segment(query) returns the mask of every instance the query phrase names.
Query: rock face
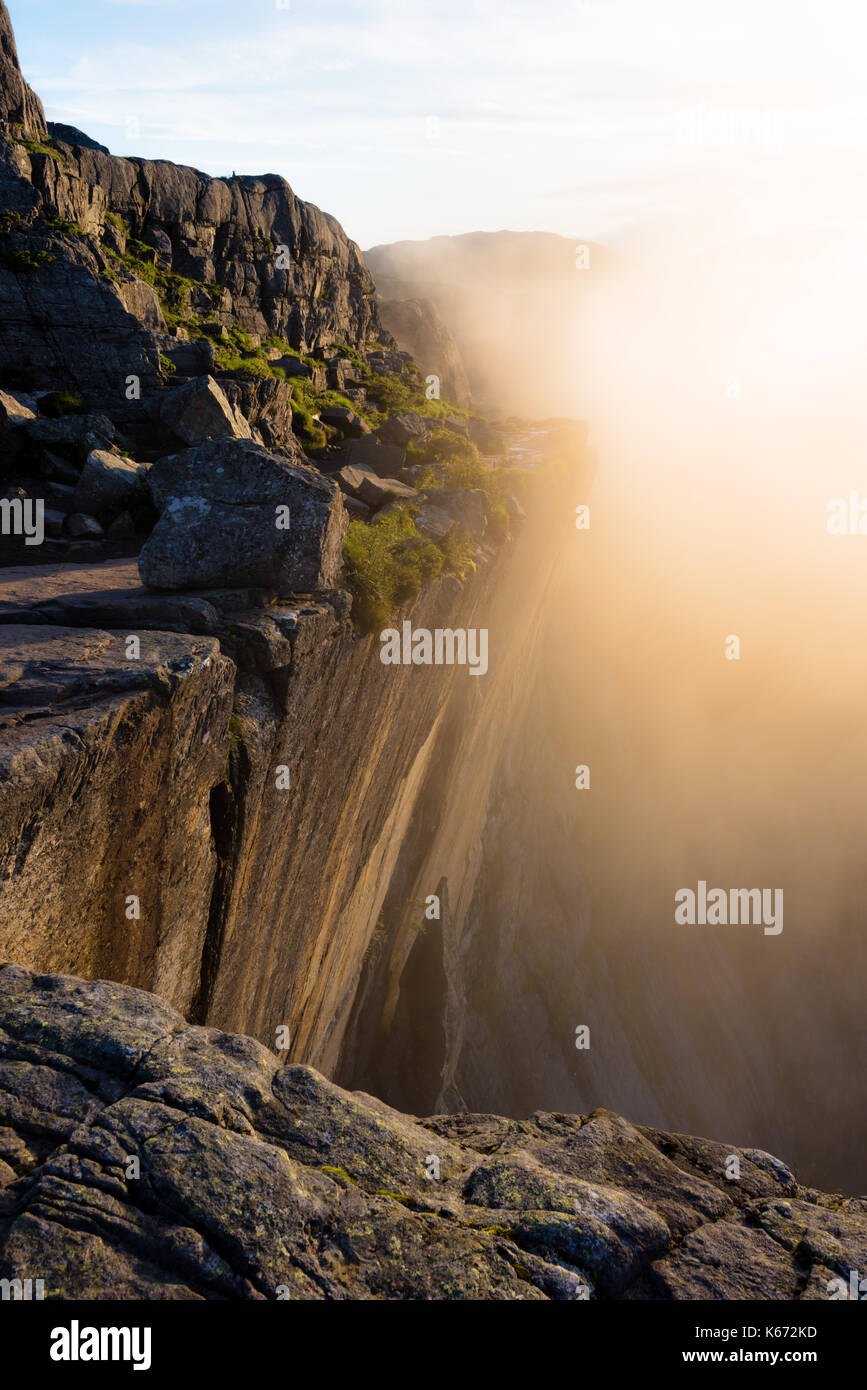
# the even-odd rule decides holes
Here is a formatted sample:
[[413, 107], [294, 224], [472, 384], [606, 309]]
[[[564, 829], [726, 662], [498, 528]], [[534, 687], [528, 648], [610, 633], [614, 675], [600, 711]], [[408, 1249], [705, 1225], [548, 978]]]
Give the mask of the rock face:
[[28, 137], [38, 139], [47, 133], [43, 109], [41, 103], [23, 79], [20, 69], [11, 21], [5, 4], [0, 4], [0, 124], [21, 126]]
[[[30, 972], [8, 964], [0, 974], [0, 1279], [44, 1278], [46, 1298], [305, 1300], [382, 1299], [582, 1300], [590, 1298], [717, 1299], [821, 1299], [867, 1264], [867, 1201], [845, 1200], [802, 1189], [782, 1162], [758, 1151], [741, 1152], [704, 1140], [640, 1129], [607, 1110], [583, 1116], [538, 1112], [525, 1122], [469, 1113], [418, 1120], [363, 1094], [344, 1091], [307, 1066], [289, 1064], [251, 1039], [189, 1024], [155, 996], [119, 985]], [[723, 1176], [730, 1153], [741, 1161], [738, 1183]]]
[[[0, 377], [25, 389], [62, 385], [81, 392], [90, 404], [134, 420], [164, 384], [160, 354], [167, 327], [152, 279], [174, 306], [222, 328], [233, 327], [263, 338], [273, 334], [304, 354], [333, 343], [359, 344], [382, 336], [373, 282], [360, 253], [334, 218], [297, 198], [285, 181], [276, 175], [221, 179], [166, 162], [116, 158], [73, 128], [46, 127], [42, 107], [21, 76], [7, 7], [0, 1], [0, 206], [5, 211], [0, 233]], [[139, 395], [130, 395], [130, 377], [137, 378]]]
[[[106, 976], [156, 992], [197, 1021], [271, 1040], [276, 1016], [292, 1029], [292, 1058], [342, 1079], [352, 1065], [367, 1069], [380, 1024], [391, 1022], [377, 991], [410, 999], [400, 974], [416, 943], [430, 956], [427, 998], [435, 1016], [414, 1005], [422, 1040], [391, 1055], [394, 1069], [375, 1089], [399, 1088], [405, 1066], [432, 1102], [439, 1094], [446, 1057], [442, 1027], [455, 1008], [443, 987], [448, 888], [443, 889], [444, 921], [420, 936], [410, 912], [386, 951], [380, 926], [387, 905], [435, 892], [447, 857], [427, 854], [438, 839], [427, 818], [439, 785], [455, 774], [452, 719], [494, 742], [479, 759], [467, 758], [481, 796], [454, 791], [453, 805], [485, 818], [485, 788], [502, 751], [501, 724], [478, 719], [479, 686], [521, 690], [520, 664], [532, 650], [540, 600], [568, 531], [558, 523], [575, 484], [541, 495], [514, 545], [483, 557], [464, 582], [440, 575], [402, 610], [415, 628], [490, 630], [490, 670], [483, 680], [470, 680], [465, 666], [382, 665], [378, 637], [359, 638], [347, 618], [346, 594], [277, 602], [257, 583], [163, 595], [141, 588], [135, 562], [78, 573], [54, 566], [40, 579], [0, 582], [0, 629], [14, 654], [0, 689], [0, 747], [14, 792], [0, 799], [0, 957], [31, 969]], [[220, 456], [231, 458], [230, 501], [243, 498], [261, 464], [266, 486], [306, 472], [246, 441], [216, 440], [151, 467], [157, 493], [166, 468], [166, 498], [203, 495], [219, 511]], [[205, 548], [227, 576], [240, 548], [226, 505], [227, 529]], [[184, 938], [184, 981], [166, 980], [160, 945], [179, 930]], [[471, 866], [479, 825], [456, 827], [453, 854]], [[364, 1038], [348, 1024], [363, 998], [375, 999]], [[319, 476], [315, 496], [337, 511], [335, 484]], [[142, 926], [131, 929], [125, 899], [139, 896]], [[34, 698], [27, 657], [47, 674]], [[130, 637], [140, 640], [140, 659], [126, 655]], [[57, 629], [45, 654], [39, 648], [47, 627]]]
[[[234, 669], [215, 640], [161, 632], [141, 633], [139, 658], [131, 660], [126, 631], [0, 624], [0, 782], [3, 788], [1, 955], [96, 975], [148, 981], [179, 1008], [187, 1009], [196, 993], [216, 864], [207, 799], [225, 764]], [[172, 804], [171, 824], [164, 820], [162, 806]]]
[[213, 439], [197, 447], [160, 460], [151, 470], [148, 485], [161, 517], [138, 559], [143, 582], [151, 588], [168, 590], [257, 585], [280, 594], [336, 588], [341, 575], [343, 538], [348, 523], [338, 487], [306, 464], [292, 463], [249, 440]]
[[439, 377], [442, 397], [463, 406], [469, 405], [471, 398], [470, 385], [459, 348], [445, 322], [433, 304], [427, 299], [409, 298], [397, 300], [387, 299], [380, 302], [380, 314], [383, 325], [391, 332], [401, 348], [409, 352], [418, 362], [424, 377], [434, 374]]
[[162, 402], [160, 415], [163, 425], [185, 444], [192, 446], [209, 439], [224, 436], [237, 439], [251, 437], [249, 424], [238, 407], [231, 404], [218, 384], [209, 375], [189, 381], [179, 388], [168, 392]]

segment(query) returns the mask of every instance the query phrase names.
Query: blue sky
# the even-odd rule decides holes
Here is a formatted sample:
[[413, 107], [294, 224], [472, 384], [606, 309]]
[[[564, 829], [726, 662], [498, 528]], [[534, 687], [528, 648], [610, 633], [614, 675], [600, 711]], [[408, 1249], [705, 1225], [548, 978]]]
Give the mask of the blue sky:
[[360, 244], [481, 229], [547, 230], [620, 245], [673, 251], [718, 237], [775, 235], [784, 226], [842, 231], [864, 220], [866, 114], [862, 75], [866, 17], [852, 0], [533, 0], [243, 0], [9, 0], [22, 66], [52, 118], [78, 125], [119, 153], [174, 159], [214, 174], [280, 172], [300, 195], [335, 214]]

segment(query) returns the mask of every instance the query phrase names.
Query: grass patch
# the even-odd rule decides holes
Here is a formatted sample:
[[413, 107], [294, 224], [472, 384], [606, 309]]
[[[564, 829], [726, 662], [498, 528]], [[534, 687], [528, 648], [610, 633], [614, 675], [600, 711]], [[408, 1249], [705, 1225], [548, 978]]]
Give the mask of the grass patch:
[[51, 214], [45, 214], [44, 219], [51, 230], [79, 237], [83, 237], [86, 235], [84, 231], [76, 222], [67, 220]]
[[449, 430], [435, 427], [429, 444], [410, 443], [407, 449], [407, 464], [420, 464], [424, 467], [415, 484], [420, 489], [472, 489], [484, 491], [488, 500], [489, 510], [488, 538], [496, 543], [504, 539], [509, 531], [509, 515], [505, 504], [506, 488], [506, 474], [504, 470], [486, 468], [482, 462], [477, 447], [474, 442]]
[[418, 533], [408, 507], [400, 507], [371, 524], [357, 520], [350, 523], [344, 544], [344, 558], [346, 582], [353, 597], [352, 621], [364, 632], [370, 633], [385, 628], [400, 605], [418, 593], [424, 581], [440, 573], [446, 561], [442, 549]]
[[31, 155], [40, 155], [49, 157], [59, 164], [63, 163], [61, 155], [55, 150], [43, 143], [26, 137], [20, 137], [15, 139], [14, 143], [23, 148]]
[[[203, 336], [191, 308], [191, 301], [195, 296], [204, 297], [211, 303], [219, 302], [222, 296], [221, 286], [211, 282], [193, 280], [169, 271], [160, 270], [155, 263], [156, 252], [152, 247], [128, 235], [126, 251], [122, 254], [107, 246], [103, 248], [115, 265], [124, 268], [135, 277], [150, 285], [155, 290], [167, 323], [188, 327], [192, 336]], [[126, 231], [122, 224], [120, 230]]]
[[33, 252], [28, 250], [16, 249], [0, 253], [0, 264], [4, 265], [9, 269], [18, 274], [32, 274], [42, 266], [51, 263], [55, 258], [46, 251]]

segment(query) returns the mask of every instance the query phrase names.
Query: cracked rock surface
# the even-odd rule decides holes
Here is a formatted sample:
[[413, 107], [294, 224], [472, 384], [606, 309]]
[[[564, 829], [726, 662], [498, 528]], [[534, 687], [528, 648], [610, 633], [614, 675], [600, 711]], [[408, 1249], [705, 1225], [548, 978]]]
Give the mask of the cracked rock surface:
[[[366, 1094], [345, 1092], [305, 1065], [286, 1065], [253, 1039], [193, 1026], [153, 994], [112, 983], [43, 974], [0, 966], [0, 1279], [43, 1278], [47, 1298], [206, 1299], [807, 1299], [828, 1297], [828, 1281], [867, 1268], [867, 1199], [837, 1197], [802, 1188], [784, 1164], [764, 1152], [641, 1128], [604, 1109], [585, 1117], [539, 1112], [522, 1122], [490, 1115], [443, 1115], [421, 1120], [399, 1113]], [[733, 1155], [740, 1161], [740, 1179], [725, 1177]]]

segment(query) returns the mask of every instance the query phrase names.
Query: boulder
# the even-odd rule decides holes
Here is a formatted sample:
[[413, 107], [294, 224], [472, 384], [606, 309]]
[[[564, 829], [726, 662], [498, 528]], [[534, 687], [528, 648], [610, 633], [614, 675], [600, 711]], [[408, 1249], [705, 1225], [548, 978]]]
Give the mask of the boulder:
[[350, 466], [364, 468], [377, 474], [382, 477], [392, 477], [401, 471], [406, 461], [406, 454], [403, 448], [382, 442], [373, 434], [353, 441], [349, 446], [346, 461]]
[[428, 500], [451, 517], [476, 539], [483, 539], [487, 527], [489, 506], [486, 494], [479, 489], [441, 489], [431, 494]]
[[10, 394], [0, 389], [0, 429], [6, 430], [22, 426], [26, 421], [35, 419], [34, 411]]
[[220, 384], [231, 406], [247, 420], [251, 427], [257, 429], [263, 436], [266, 447], [272, 447], [279, 439], [283, 453], [290, 449], [296, 455], [299, 462], [306, 462], [303, 450], [293, 435], [292, 422], [292, 399], [294, 387], [291, 382], [270, 378], [251, 380], [224, 379]]
[[101, 538], [104, 534], [102, 527], [95, 517], [79, 512], [67, 516], [65, 525], [67, 533], [74, 538], [93, 539]]
[[163, 426], [186, 444], [193, 446], [212, 438], [227, 437], [238, 439], [248, 439], [252, 436], [248, 422], [230, 403], [217, 382], [209, 375], [192, 380], [169, 392], [162, 403], [160, 416]]
[[24, 428], [29, 440], [47, 450], [65, 450], [83, 464], [93, 449], [110, 447], [117, 437], [114, 425], [108, 417], [102, 414], [65, 415], [59, 418], [38, 418], [25, 422]]
[[128, 511], [122, 511], [108, 527], [106, 533], [109, 540], [119, 543], [124, 542], [134, 542], [137, 537], [135, 525]]
[[370, 433], [370, 427], [364, 420], [347, 407], [330, 406], [323, 409], [318, 413], [321, 423], [336, 429], [345, 437], [357, 438]]
[[365, 521], [369, 521], [372, 514], [372, 509], [358, 498], [351, 496], [347, 496], [344, 500], [344, 505], [348, 514], [351, 519]]
[[184, 330], [183, 336], [170, 336], [164, 333], [155, 334], [155, 342], [159, 351], [170, 360], [179, 374], [183, 376], [197, 377], [208, 376], [214, 364], [214, 346], [208, 340], [201, 338], [191, 340]]
[[44, 526], [46, 535], [53, 538], [59, 538], [63, 535], [65, 522], [67, 514], [61, 510], [53, 508], [45, 508], [43, 515]]
[[77, 484], [74, 501], [77, 510], [91, 513], [113, 508], [126, 507], [138, 496], [144, 497], [146, 480], [150, 465], [139, 463], [109, 451], [97, 449], [89, 454]]
[[[342, 561], [342, 542], [348, 520], [337, 485], [309, 466], [292, 462], [248, 440], [216, 439], [156, 462], [149, 475], [151, 495], [162, 515], [139, 557], [140, 577], [149, 588], [172, 590], [255, 585], [284, 594], [338, 587]], [[282, 508], [288, 508], [288, 529], [277, 525], [286, 518]]]
[[360, 495], [361, 487], [366, 479], [371, 479], [376, 482], [379, 476], [369, 469], [346, 465], [333, 476], [343, 492], [352, 496]]
[[62, 484], [68, 485], [74, 488], [78, 482], [80, 471], [76, 465], [47, 449], [42, 451], [42, 457], [41, 473], [44, 478]]
[[417, 530], [427, 538], [437, 542], [446, 539], [457, 524], [450, 513], [432, 501], [425, 501], [419, 510], [415, 522]]
[[431, 434], [429, 426], [422, 416], [414, 412], [408, 412], [391, 418], [376, 431], [376, 438], [383, 443], [397, 446], [404, 449], [411, 443], [426, 443], [430, 440]]
[[409, 501], [417, 499], [420, 495], [417, 490], [393, 478], [382, 478], [368, 473], [364, 478], [359, 489], [359, 498], [371, 507], [375, 509], [392, 500]]

